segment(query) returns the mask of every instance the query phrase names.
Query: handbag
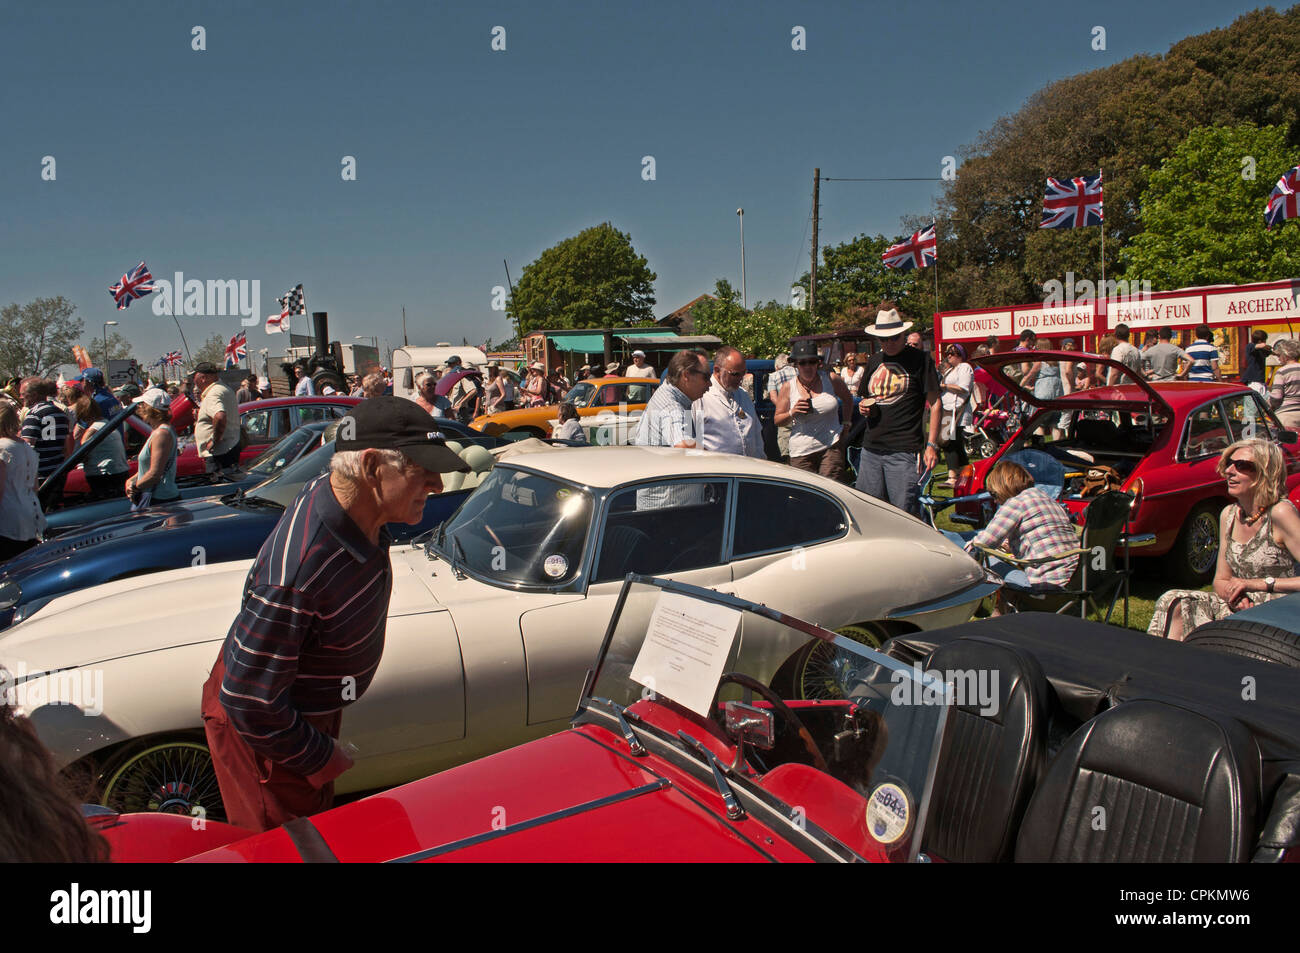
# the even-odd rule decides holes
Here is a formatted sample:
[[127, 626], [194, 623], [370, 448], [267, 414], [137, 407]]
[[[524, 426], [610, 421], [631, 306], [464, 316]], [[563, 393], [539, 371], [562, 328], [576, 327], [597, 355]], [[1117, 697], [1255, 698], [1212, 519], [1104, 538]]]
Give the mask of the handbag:
[[1111, 490], [1118, 490], [1122, 489], [1123, 477], [1112, 467], [1103, 465], [1090, 467], [1086, 472], [1078, 494], [1083, 497], [1096, 496]]

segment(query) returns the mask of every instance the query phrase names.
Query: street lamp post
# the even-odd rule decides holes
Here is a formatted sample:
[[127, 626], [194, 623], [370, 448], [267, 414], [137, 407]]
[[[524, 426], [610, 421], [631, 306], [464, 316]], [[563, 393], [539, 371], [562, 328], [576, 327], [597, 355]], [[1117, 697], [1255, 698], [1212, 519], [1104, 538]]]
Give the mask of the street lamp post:
[[107, 337], [107, 330], [109, 326], [117, 326], [118, 322], [114, 320], [104, 322], [104, 365], [103, 369], [105, 374], [105, 378], [107, 382], [109, 356], [108, 352]]
[[745, 263], [745, 253], [743, 223], [743, 218], [744, 212], [743, 207], [737, 209], [736, 213], [739, 217], [740, 223], [741, 258], [742, 264], [742, 299], [744, 307], [747, 311], [747, 287]]

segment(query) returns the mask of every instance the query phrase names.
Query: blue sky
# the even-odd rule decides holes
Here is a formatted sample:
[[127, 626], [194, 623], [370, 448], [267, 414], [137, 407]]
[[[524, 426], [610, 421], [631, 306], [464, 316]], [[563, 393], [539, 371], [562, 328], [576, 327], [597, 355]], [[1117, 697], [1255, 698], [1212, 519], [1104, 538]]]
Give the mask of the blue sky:
[[[143, 257], [157, 277], [260, 280], [262, 319], [285, 290], [302, 281], [309, 310], [328, 310], [333, 338], [373, 335], [399, 345], [403, 304], [411, 344], [510, 337], [509, 321], [491, 306], [493, 288], [549, 246], [603, 220], [628, 233], [656, 274], [656, 316], [667, 314], [725, 277], [740, 287], [738, 206], [744, 206], [749, 301], [787, 298], [791, 281], [807, 269], [812, 169], [832, 177], [935, 175], [943, 161], [1046, 83], [1142, 53], [1160, 53], [1185, 36], [1227, 25], [1254, 4], [1171, 0], [1053, 5], [1026, 3], [626, 3], [210, 2], [34, 3], [5, 0], [0, 7], [0, 95], [7, 133], [0, 142], [0, 304], [62, 294], [75, 302], [91, 339], [112, 319], [146, 360], [181, 344], [171, 318], [155, 316], [147, 298], [118, 313], [106, 287]], [[822, 185], [822, 244], [899, 229], [901, 216], [929, 212], [938, 189], [925, 182], [831, 183]], [[235, 317], [181, 317], [191, 348], [215, 331], [229, 337], [240, 325]], [[286, 338], [263, 334], [260, 319], [249, 345], [279, 352]], [[790, 49], [794, 26], [806, 28], [806, 52]], [[206, 51], [190, 49], [195, 24], [206, 28]], [[356, 158], [356, 181], [341, 179], [343, 156]], [[506, 51], [491, 51], [491, 30], [506, 29]], [[1106, 27], [1106, 51], [1090, 48], [1096, 25]], [[655, 181], [642, 180], [642, 156], [655, 157]], [[42, 181], [41, 162], [54, 156], [57, 179]]]

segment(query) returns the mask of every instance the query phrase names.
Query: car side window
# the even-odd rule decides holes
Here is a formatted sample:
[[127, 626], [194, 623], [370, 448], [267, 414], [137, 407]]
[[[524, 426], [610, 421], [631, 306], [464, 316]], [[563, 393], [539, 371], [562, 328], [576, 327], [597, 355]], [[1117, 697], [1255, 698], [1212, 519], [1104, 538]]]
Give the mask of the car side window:
[[292, 429], [307, 423], [333, 419], [330, 405], [311, 404], [292, 407], [294, 421]]
[[274, 439], [285, 435], [295, 429], [289, 425], [289, 414], [287, 409], [283, 408], [271, 411], [270, 430], [269, 436]]
[[841, 508], [824, 496], [788, 484], [742, 481], [738, 490], [733, 550], [733, 558], [785, 550], [841, 536], [846, 528], [845, 518]]
[[608, 503], [600, 545], [599, 563], [593, 578], [594, 582], [621, 580], [629, 572], [655, 575], [721, 564], [728, 489], [727, 482], [687, 480], [648, 485], [622, 490], [612, 495]]
[[1234, 441], [1253, 438], [1277, 440], [1281, 435], [1276, 431], [1254, 392], [1247, 394], [1235, 395], [1222, 401], [1228, 417]]
[[1229, 432], [1220, 412], [1219, 404], [1215, 402], [1198, 408], [1189, 416], [1183, 451], [1184, 458], [1191, 459], [1219, 453], [1230, 445]]
[[615, 406], [627, 400], [627, 385], [608, 385], [602, 388], [598, 404], [600, 406]]
[[269, 439], [270, 435], [270, 411], [255, 411], [242, 414], [241, 423], [251, 442]]

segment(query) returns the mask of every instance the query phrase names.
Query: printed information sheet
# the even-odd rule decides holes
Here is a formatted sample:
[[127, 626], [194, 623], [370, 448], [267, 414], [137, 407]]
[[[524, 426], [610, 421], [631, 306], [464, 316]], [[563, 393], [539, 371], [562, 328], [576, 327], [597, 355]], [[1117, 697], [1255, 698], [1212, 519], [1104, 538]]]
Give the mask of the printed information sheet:
[[737, 634], [741, 613], [731, 608], [701, 601], [677, 593], [660, 592], [646, 635], [631, 674], [633, 680], [657, 693], [665, 696], [706, 718], [719, 680]]

